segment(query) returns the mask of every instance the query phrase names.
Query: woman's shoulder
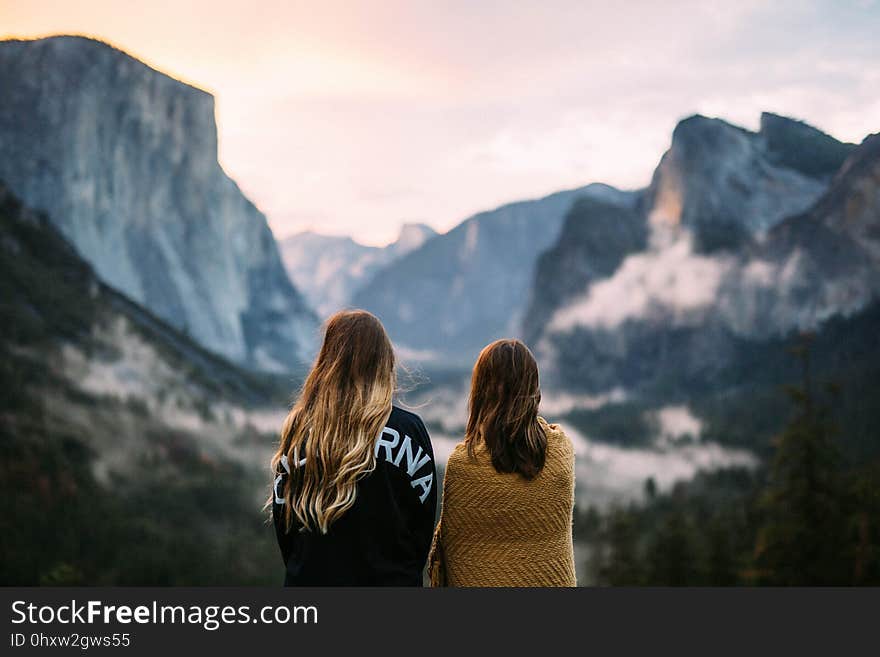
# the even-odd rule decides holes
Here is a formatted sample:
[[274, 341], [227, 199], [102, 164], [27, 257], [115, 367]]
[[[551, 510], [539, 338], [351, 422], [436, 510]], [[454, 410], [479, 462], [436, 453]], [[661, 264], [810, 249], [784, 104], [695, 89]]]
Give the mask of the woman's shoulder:
[[394, 403], [388, 423], [391, 425], [395, 425], [403, 427], [416, 427], [420, 429], [424, 429], [424, 423], [419, 415]]
[[455, 463], [455, 464], [463, 462], [469, 459], [468, 447], [466, 442], [463, 440], [456, 444], [452, 450], [448, 458], [448, 463]]
[[574, 449], [573, 444], [560, 425], [555, 423], [551, 423], [539, 416], [538, 421], [544, 429], [547, 437], [548, 447], [552, 447], [561, 450], [565, 455], [574, 454]]
[[445, 466], [446, 474], [466, 471], [470, 472], [491, 466], [491, 460], [484, 444], [480, 443], [474, 444], [472, 450], [468, 445], [467, 441], [463, 440], [455, 445], [448, 458]]
[[395, 404], [383, 431], [397, 436], [393, 439], [395, 446], [409, 437], [416, 444], [433, 453], [433, 449], [428, 431], [420, 416]]

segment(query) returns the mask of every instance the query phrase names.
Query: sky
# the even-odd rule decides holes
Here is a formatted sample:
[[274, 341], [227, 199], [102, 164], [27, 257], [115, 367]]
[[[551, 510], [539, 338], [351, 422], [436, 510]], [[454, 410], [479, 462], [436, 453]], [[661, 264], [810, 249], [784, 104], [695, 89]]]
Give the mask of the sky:
[[170, 75], [215, 94], [221, 164], [266, 215], [278, 239], [305, 230], [350, 235], [364, 243], [383, 244], [394, 239], [402, 222], [423, 221], [444, 232], [475, 212], [599, 180], [625, 189], [646, 186], [678, 120], [694, 113], [716, 116], [755, 130], [762, 110], [803, 119], [843, 140], [857, 142], [880, 127], [880, 2], [874, 0], [735, 1], [600, 2], [556, 0], [406, 1], [166, 2], [0, 0], [0, 38], [72, 33], [100, 37]]

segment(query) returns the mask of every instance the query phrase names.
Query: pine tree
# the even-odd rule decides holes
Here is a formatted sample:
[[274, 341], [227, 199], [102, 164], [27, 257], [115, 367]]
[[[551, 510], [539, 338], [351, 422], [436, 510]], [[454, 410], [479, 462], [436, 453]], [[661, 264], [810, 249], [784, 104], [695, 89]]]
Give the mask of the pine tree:
[[839, 471], [840, 456], [833, 440], [834, 430], [829, 420], [829, 409], [818, 404], [815, 398], [810, 370], [810, 336], [806, 336], [794, 353], [802, 362], [803, 378], [801, 386], [790, 388], [788, 392], [795, 407], [794, 417], [775, 442], [776, 452], [771, 467], [770, 481], [759, 505], [765, 519], [758, 534], [755, 557], [758, 582], [775, 585], [814, 585], [847, 584], [850, 580], [847, 571], [847, 527], [843, 513], [841, 479]]
[[704, 583], [704, 560], [694, 526], [682, 510], [673, 509], [664, 518], [648, 549], [648, 563], [649, 581], [651, 585], [678, 586], [699, 585]]
[[876, 462], [855, 473], [849, 484], [849, 498], [852, 511], [848, 514], [852, 545], [852, 584], [875, 586], [880, 585], [880, 462]]
[[736, 529], [734, 518], [729, 515], [711, 517], [706, 526], [704, 532], [707, 545], [707, 584], [714, 586], [728, 586], [737, 585], [739, 578], [739, 567], [732, 534]]
[[643, 584], [644, 580], [638, 548], [638, 530], [635, 513], [627, 510], [617, 509], [608, 516], [607, 523], [607, 541], [608, 552], [607, 557], [600, 566], [597, 573], [599, 583], [614, 586], [635, 586]]

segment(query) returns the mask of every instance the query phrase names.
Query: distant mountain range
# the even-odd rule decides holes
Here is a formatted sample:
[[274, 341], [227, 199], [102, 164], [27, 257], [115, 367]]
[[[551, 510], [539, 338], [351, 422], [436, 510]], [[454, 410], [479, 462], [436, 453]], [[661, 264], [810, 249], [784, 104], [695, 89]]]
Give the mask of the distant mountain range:
[[213, 351], [256, 369], [285, 370], [310, 357], [317, 320], [287, 276], [265, 217], [241, 192], [218, 164], [213, 96], [156, 71], [108, 44], [84, 38], [63, 36], [30, 41], [0, 41], [0, 177], [28, 205], [44, 211], [104, 280]]
[[633, 203], [633, 195], [600, 183], [577, 189], [560, 192], [541, 199], [514, 203], [472, 216], [448, 232], [438, 236], [379, 271], [355, 293], [351, 303], [376, 313], [385, 324], [395, 342], [419, 359], [459, 365], [471, 364], [475, 355], [489, 340], [518, 332], [532, 282], [535, 261], [539, 255], [556, 241], [565, 216], [575, 199], [586, 196], [623, 206]]
[[[485, 343], [508, 334], [524, 337], [540, 355], [549, 377], [562, 385], [601, 389], [650, 381], [668, 365], [684, 371], [711, 369], [726, 362], [731, 336], [765, 338], [798, 327], [815, 327], [826, 317], [863, 308], [871, 296], [874, 266], [865, 263], [862, 251], [874, 252], [868, 227], [855, 239], [847, 228], [849, 249], [807, 227], [822, 224], [804, 217], [835, 212], [829, 204], [855, 203], [854, 163], [870, 159], [871, 144], [845, 144], [802, 122], [765, 112], [758, 133], [716, 119], [693, 115], [679, 123], [648, 187], [629, 193], [598, 184], [478, 214], [375, 273], [353, 296], [353, 303], [378, 313], [396, 341], [422, 360], [467, 365]], [[864, 200], [857, 203], [869, 214], [872, 206]], [[836, 248], [839, 256], [818, 253]], [[868, 217], [860, 225], [874, 225]], [[790, 242], [800, 235], [797, 248]]]
[[349, 237], [325, 235], [310, 231], [299, 233], [278, 242], [282, 259], [292, 280], [322, 319], [348, 305], [355, 291], [369, 280], [375, 272], [419, 247], [436, 234], [432, 228], [424, 224], [410, 223], [404, 225], [395, 241], [384, 247], [376, 247], [360, 244]]
[[877, 136], [858, 145], [843, 143], [800, 121], [765, 113], [756, 133], [714, 118], [693, 116], [679, 122], [647, 188], [625, 192], [599, 183], [501, 207], [472, 216], [439, 236], [425, 225], [406, 225], [397, 241], [385, 248], [366, 247], [346, 238], [304, 232], [276, 244], [265, 218], [219, 168], [212, 96], [167, 77], [106, 44], [78, 37], [56, 38], [0, 42], [0, 176], [27, 205], [42, 210], [103, 281], [205, 347], [252, 369], [290, 370], [311, 357], [318, 319], [344, 306], [364, 307], [381, 317], [405, 359], [467, 368], [481, 347], [496, 337], [523, 336], [539, 355], [548, 381], [567, 387], [598, 390], [645, 385], [671, 371], [706, 376], [729, 363], [736, 341], [769, 338], [794, 330], [819, 327], [828, 317], [860, 311], [875, 297], [878, 287]]

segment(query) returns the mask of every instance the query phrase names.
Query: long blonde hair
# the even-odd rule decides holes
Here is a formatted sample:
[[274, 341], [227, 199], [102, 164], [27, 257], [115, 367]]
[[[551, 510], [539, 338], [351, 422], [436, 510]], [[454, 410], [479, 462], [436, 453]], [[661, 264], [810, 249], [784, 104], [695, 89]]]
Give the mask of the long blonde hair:
[[280, 472], [279, 466], [285, 458], [290, 474], [284, 493], [286, 529], [290, 530], [294, 516], [303, 528], [326, 534], [330, 526], [352, 507], [356, 499], [358, 481], [375, 468], [374, 445], [390, 416], [396, 381], [394, 352], [390, 341], [379, 319], [364, 310], [339, 311], [327, 321], [322, 348], [282, 428], [279, 447], [272, 460], [273, 472]]

